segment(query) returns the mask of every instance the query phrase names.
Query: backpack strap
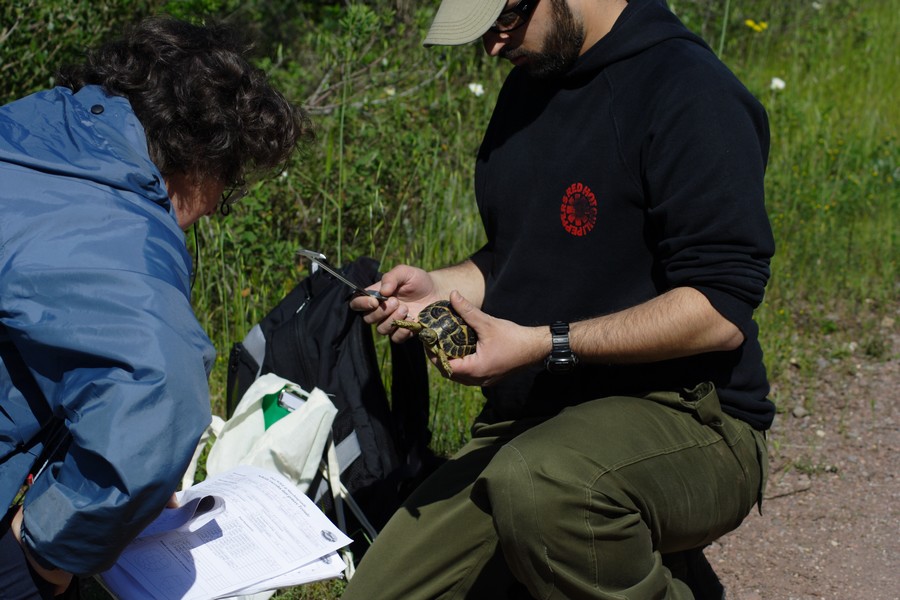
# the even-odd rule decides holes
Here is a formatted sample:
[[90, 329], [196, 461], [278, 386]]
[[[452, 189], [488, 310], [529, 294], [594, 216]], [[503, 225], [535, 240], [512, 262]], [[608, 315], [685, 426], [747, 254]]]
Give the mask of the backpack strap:
[[[338, 527], [349, 535], [343, 508], [345, 502], [368, 534], [370, 545], [377, 536], [377, 532], [341, 481], [340, 477], [341, 469], [333, 440], [333, 436], [329, 436], [326, 452], [321, 467], [323, 476], [327, 481], [332, 493]], [[348, 545], [340, 550], [345, 566], [345, 575], [348, 580], [352, 578], [355, 571], [353, 555]]]

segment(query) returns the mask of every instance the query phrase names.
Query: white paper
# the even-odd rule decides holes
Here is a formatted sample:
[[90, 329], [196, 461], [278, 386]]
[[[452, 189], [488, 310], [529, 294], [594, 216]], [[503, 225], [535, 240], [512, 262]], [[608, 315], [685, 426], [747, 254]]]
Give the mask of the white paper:
[[335, 578], [342, 575], [345, 565], [338, 553], [333, 552], [309, 564], [257, 585], [245, 588], [232, 593], [233, 596], [244, 596], [270, 590], [300, 585], [316, 581]]
[[[247, 466], [242, 466], [199, 483], [178, 496], [184, 510], [163, 511], [164, 525], [157, 520], [126, 548], [115, 565], [101, 576], [106, 588], [123, 600], [207, 600], [234, 595], [245, 590], [263, 591], [337, 576], [336, 564], [343, 566], [334, 551], [352, 542], [291, 481], [278, 473]], [[215, 498], [208, 510], [196, 514], [197, 507], [209, 495]], [[321, 561], [321, 557], [329, 557], [330, 563]]]
[[195, 531], [224, 511], [224, 500], [216, 496], [209, 495], [207, 496], [197, 497], [175, 508], [165, 508], [160, 516], [139, 534], [138, 539], [162, 534], [167, 534], [174, 531]]

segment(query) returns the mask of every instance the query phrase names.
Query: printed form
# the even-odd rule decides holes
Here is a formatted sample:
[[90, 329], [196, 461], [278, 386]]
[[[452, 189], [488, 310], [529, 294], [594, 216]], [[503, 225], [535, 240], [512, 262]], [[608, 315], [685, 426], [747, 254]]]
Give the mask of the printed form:
[[179, 494], [180, 507], [166, 510], [126, 548], [115, 565], [100, 576], [101, 583], [120, 600], [206, 600], [285, 587], [340, 576], [344, 566], [336, 551], [352, 541], [331, 522], [312, 501], [281, 474], [252, 467], [242, 466], [200, 483]]

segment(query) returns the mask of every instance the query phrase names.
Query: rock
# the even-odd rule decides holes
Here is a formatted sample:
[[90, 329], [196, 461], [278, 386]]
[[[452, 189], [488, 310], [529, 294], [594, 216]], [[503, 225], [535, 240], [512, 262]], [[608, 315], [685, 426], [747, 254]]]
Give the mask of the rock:
[[809, 414], [808, 410], [802, 406], [796, 406], [792, 411], [792, 415], [796, 418], [806, 418]]

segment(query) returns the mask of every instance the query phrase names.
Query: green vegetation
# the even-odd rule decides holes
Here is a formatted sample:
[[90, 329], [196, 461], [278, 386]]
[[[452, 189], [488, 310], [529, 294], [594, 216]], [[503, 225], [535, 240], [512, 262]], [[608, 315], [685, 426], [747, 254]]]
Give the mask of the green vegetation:
[[[221, 15], [249, 25], [261, 37], [259, 62], [291, 97], [307, 105], [318, 126], [318, 141], [277, 175], [259, 183], [230, 217], [205, 220], [188, 238], [199, 235], [200, 271], [193, 297], [198, 315], [221, 354], [211, 380], [213, 410], [223, 410], [227, 350], [307, 272], [293, 257], [298, 246], [317, 249], [339, 264], [361, 255], [375, 256], [385, 268], [404, 261], [429, 269], [462, 260], [482, 242], [472, 186], [474, 155], [508, 65], [485, 57], [478, 46], [424, 49], [420, 43], [438, 1], [370, 0], [366, 3], [205, 0], [71, 3], [59, 0], [41, 2], [14, 0], [0, 7], [0, 96], [2, 103], [50, 84], [47, 69], [141, 15], [165, 10], [190, 19]], [[900, 0], [865, 1], [671, 0], [674, 10], [713, 47], [769, 110], [772, 144], [767, 181], [767, 201], [778, 247], [766, 301], [757, 313], [770, 372], [776, 383], [792, 368], [860, 354], [886, 359], [885, 335], [897, 326], [900, 151], [898, 147], [898, 57], [894, 32], [900, 30]], [[465, 441], [469, 424], [481, 405], [478, 391], [449, 384], [435, 376], [432, 387], [434, 447], [449, 453]], [[281, 592], [280, 598], [335, 598], [340, 582]]]

